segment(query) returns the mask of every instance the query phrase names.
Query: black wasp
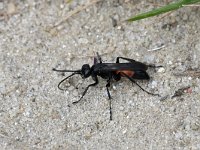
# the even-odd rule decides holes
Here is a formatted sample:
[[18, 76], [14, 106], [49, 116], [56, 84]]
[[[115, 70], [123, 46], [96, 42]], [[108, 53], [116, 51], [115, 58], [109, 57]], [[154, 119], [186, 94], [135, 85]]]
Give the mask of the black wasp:
[[[58, 70], [54, 68], [53, 67], [53, 71], [62, 72], [74, 72], [59, 82], [58, 87], [61, 90], [65, 90], [60, 87], [60, 86], [64, 81], [76, 74], [81, 75], [82, 78], [87, 78], [91, 76], [92, 78], [95, 82], [91, 84], [88, 85], [84, 91], [81, 97], [78, 101], [73, 102], [73, 104], [75, 104], [81, 101], [81, 100], [84, 96], [89, 88], [89, 87], [94, 86], [98, 84], [98, 76], [102, 77], [102, 78], [107, 80], [106, 88], [109, 99], [110, 111], [110, 120], [112, 120], [111, 98], [111, 96], [109, 90], [111, 79], [118, 81], [123, 77], [129, 79], [132, 83], [136, 84], [139, 88], [150, 95], [159, 96], [159, 94], [157, 94], [151, 93], [142, 88], [134, 79], [143, 80], [149, 80], [150, 78], [147, 72], [146, 71], [149, 67], [154, 68], [161, 67], [163, 66], [147, 65], [145, 64], [128, 58], [122, 57], [117, 57], [116, 62], [117, 63], [103, 63], [101, 58], [97, 52], [97, 57], [94, 57], [94, 63], [90, 68], [89, 64], [84, 64], [81, 69], [77, 70]], [[119, 60], [122, 59], [128, 61], [127, 63], [120, 63]]]

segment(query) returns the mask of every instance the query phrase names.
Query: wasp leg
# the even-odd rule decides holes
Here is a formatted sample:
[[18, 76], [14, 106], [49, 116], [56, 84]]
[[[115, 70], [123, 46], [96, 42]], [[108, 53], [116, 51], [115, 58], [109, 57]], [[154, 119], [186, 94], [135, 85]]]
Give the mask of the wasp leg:
[[83, 93], [81, 97], [78, 101], [73, 102], [73, 104], [75, 104], [81, 101], [81, 100], [87, 92], [89, 88], [89, 87], [97, 85], [99, 83], [98, 80], [97, 76], [95, 76], [94, 79], [95, 79], [95, 83], [93, 83], [87, 86]]
[[132, 63], [136, 61], [135, 60], [123, 57], [117, 57], [116, 62], [117, 63], [119, 63], [119, 59], [123, 59], [128, 61]]
[[100, 63], [102, 63], [102, 59], [97, 51], [97, 59], [98, 59]]
[[107, 92], [109, 99], [109, 105], [110, 109], [109, 107], [110, 113], [110, 120], [112, 120], [112, 113], [111, 100], [112, 98], [109, 91], [110, 83], [110, 78], [107, 82], [106, 86]]
[[155, 96], [161, 96], [159, 94], [155, 94], [147, 91], [143, 88], [134, 80], [130, 77], [124, 73], [122, 74], [127, 78], [133, 83], [134, 83], [142, 90], [148, 94]]
[[102, 63], [102, 60], [98, 52], [96, 53], [97, 55], [97, 57], [94, 57], [94, 64], [101, 63]]

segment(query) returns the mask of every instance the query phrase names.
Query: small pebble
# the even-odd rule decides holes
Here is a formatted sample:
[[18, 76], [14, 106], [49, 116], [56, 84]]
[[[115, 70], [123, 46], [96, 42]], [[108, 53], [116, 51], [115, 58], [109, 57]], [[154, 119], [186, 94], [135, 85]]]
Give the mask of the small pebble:
[[67, 47], [64, 43], [62, 46], [62, 48], [66, 48]]
[[103, 15], [100, 15], [99, 20], [100, 22], [104, 20], [104, 19]]
[[124, 129], [123, 134], [127, 133], [127, 130], [125, 130]]
[[74, 90], [74, 86], [71, 86], [67, 89], [70, 91]]
[[120, 111], [123, 111], [124, 109], [123, 105], [122, 107], [121, 105], [119, 108]]
[[190, 125], [189, 124], [185, 126], [185, 129], [189, 131], [190, 129]]
[[64, 4], [61, 4], [60, 7], [62, 9], [65, 7]]
[[114, 85], [112, 86], [113, 90], [116, 90], [116, 86]]
[[151, 85], [153, 89], [154, 88], [157, 87], [157, 82], [156, 81], [152, 81]]
[[57, 30], [59, 31], [63, 29], [65, 27], [63, 25], [59, 25], [58, 27], [57, 25]]
[[65, 96], [68, 96], [69, 92], [70, 91], [65, 91]]
[[169, 62], [166, 64], [171, 65], [173, 64], [172, 61], [167, 61]]
[[78, 95], [78, 91], [76, 90], [73, 91], [73, 96], [77, 97]]
[[89, 42], [88, 39], [85, 38], [81, 38], [77, 41], [81, 44], [87, 44]]
[[177, 139], [181, 139], [183, 135], [182, 134], [180, 131], [176, 133], [175, 134], [175, 138]]
[[117, 28], [118, 30], [122, 30], [120, 29], [123, 27], [119, 26]]
[[41, 44], [42, 43], [41, 39], [37, 39], [36, 42], [37, 44]]
[[182, 18], [185, 22], [186, 21], [188, 20], [188, 15], [186, 14], [184, 14]]
[[139, 53], [135, 53], [136, 56], [140, 56]]
[[14, 3], [9, 3], [7, 7], [7, 14], [14, 14], [16, 11], [16, 7]]
[[0, 2], [0, 10], [4, 8], [4, 6], [3, 2]]
[[55, 28], [51, 28], [53, 29], [50, 29], [49, 33], [53, 36], [56, 36], [58, 34], [58, 30]]
[[195, 123], [191, 125], [191, 129], [195, 131], [196, 131], [200, 129], [200, 125], [196, 123]]
[[127, 102], [129, 103], [128, 104], [132, 106], [134, 106], [134, 102], [131, 100]]
[[164, 73], [165, 72], [165, 68], [161, 67], [162, 68], [159, 68], [157, 72], [160, 73]]

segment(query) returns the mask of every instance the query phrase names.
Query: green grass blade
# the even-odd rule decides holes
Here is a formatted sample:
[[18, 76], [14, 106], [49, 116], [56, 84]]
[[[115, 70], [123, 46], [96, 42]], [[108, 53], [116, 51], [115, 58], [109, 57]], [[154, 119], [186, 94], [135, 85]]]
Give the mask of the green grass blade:
[[155, 9], [151, 11], [137, 15], [127, 20], [128, 21], [134, 21], [150, 17], [164, 13], [174, 10], [178, 9], [184, 6], [185, 5], [193, 4], [199, 2], [200, 2], [200, 0], [180, 0], [180, 1], [173, 3], [171, 3], [167, 5], [157, 9]]

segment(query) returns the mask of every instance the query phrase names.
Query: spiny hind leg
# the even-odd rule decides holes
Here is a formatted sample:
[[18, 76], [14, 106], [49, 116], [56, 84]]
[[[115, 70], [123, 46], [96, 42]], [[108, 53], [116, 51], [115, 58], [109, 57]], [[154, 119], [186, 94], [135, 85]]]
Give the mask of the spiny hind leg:
[[159, 94], [155, 94], [148, 91], [141, 87], [134, 79], [123, 73], [123, 75], [127, 78], [133, 83], [137, 85], [140, 89], [150, 95], [157, 96], [161, 96]]
[[121, 57], [117, 57], [116, 59], [116, 63], [119, 63], [119, 59], [127, 60], [128, 61], [132, 63], [136, 61], [134, 60], [129, 58]]
[[153, 64], [146, 65], [149, 66], [147, 67], [153, 68], [157, 68], [164, 67], [162, 65], [158, 66], [157, 66]]
[[106, 86], [107, 92], [109, 99], [109, 104], [110, 116], [110, 120], [112, 120], [112, 113], [111, 100], [112, 98], [109, 91], [110, 83], [110, 79], [108, 79], [107, 82]]

